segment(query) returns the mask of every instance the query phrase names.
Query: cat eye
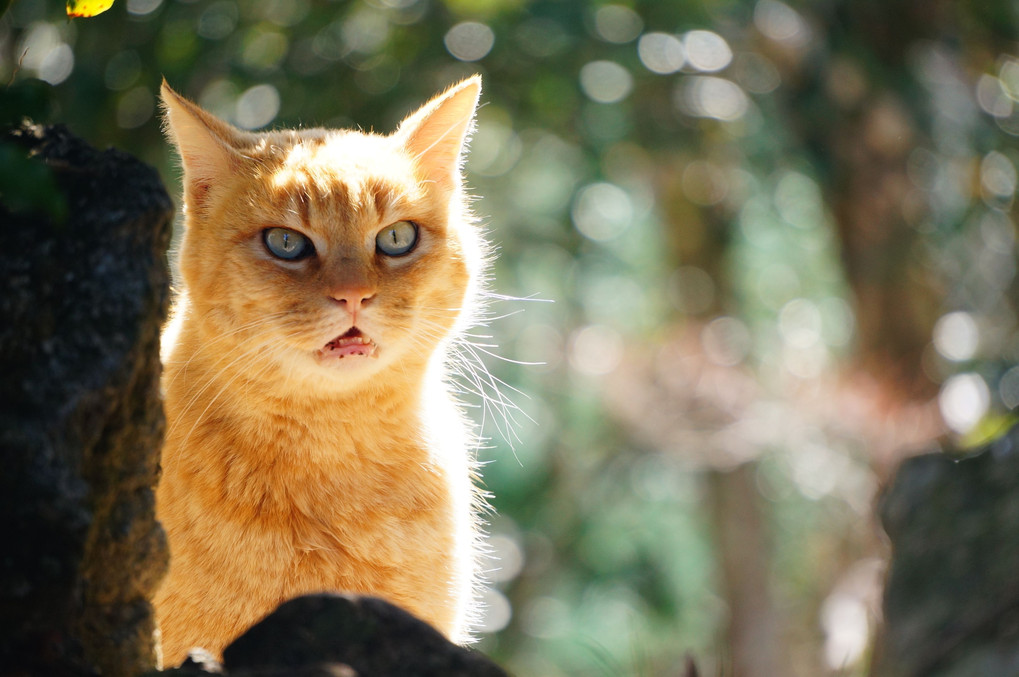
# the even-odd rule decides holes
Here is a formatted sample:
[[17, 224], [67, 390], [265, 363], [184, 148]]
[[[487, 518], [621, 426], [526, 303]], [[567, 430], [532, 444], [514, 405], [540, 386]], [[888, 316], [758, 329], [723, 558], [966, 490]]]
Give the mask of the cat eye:
[[418, 238], [418, 227], [411, 221], [400, 221], [380, 230], [376, 237], [377, 249], [384, 254], [390, 256], [401, 256], [410, 252], [416, 245]]
[[308, 257], [314, 253], [314, 247], [309, 238], [295, 231], [280, 226], [263, 230], [263, 241], [268, 251], [278, 258], [285, 260], [297, 260]]

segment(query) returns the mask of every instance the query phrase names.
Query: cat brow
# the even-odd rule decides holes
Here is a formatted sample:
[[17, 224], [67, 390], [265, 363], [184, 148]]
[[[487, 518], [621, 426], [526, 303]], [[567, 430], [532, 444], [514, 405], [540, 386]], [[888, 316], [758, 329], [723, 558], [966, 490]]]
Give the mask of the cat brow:
[[305, 190], [302, 190], [297, 192], [296, 198], [297, 208], [296, 212], [302, 224], [306, 226], [310, 223], [310, 200]]
[[387, 211], [394, 200], [394, 190], [392, 186], [380, 179], [373, 181], [369, 188], [370, 193], [373, 199], [373, 203], [377, 214], [381, 216]]

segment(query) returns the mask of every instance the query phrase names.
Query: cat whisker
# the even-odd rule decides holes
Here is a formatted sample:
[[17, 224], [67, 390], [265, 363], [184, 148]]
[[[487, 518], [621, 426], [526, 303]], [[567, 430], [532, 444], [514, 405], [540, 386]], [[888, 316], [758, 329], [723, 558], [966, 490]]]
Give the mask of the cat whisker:
[[[487, 341], [493, 337], [488, 334], [464, 332], [450, 342], [449, 350], [451, 359], [447, 366], [451, 378], [451, 385], [461, 394], [478, 398], [480, 404], [474, 405], [460, 401], [463, 406], [475, 406], [481, 409], [480, 431], [490, 419], [498, 434], [515, 451], [516, 445], [522, 442], [516, 431], [518, 427], [517, 413], [533, 422], [533, 418], [502, 392], [506, 389], [529, 399], [526, 394], [493, 375], [481, 357], [482, 353], [505, 362], [527, 366], [533, 366], [541, 363], [529, 363], [503, 357], [494, 352], [498, 345]], [[447, 330], [432, 319], [418, 317], [416, 342], [423, 345], [427, 339], [442, 340]], [[493, 319], [500, 319], [523, 311], [521, 309]], [[479, 433], [479, 448], [483, 438]], [[498, 300], [513, 298], [500, 296]], [[485, 326], [476, 321], [475, 326]]]
[[554, 299], [545, 299], [532, 295], [524, 297], [520, 297], [502, 294], [486, 290], [482, 290], [481, 293], [482, 298], [499, 301], [524, 302], [554, 303]]
[[[196, 429], [202, 422], [212, 406], [219, 398], [233, 383], [243, 372], [239, 372], [235, 376], [228, 380], [210, 401], [203, 411], [199, 414], [188, 433], [184, 438], [180, 446], [183, 449]], [[266, 362], [257, 370], [251, 374], [252, 380], [257, 380], [266, 374], [274, 366], [271, 362]], [[191, 410], [189, 406], [185, 411]]]
[[[209, 401], [205, 408], [198, 416], [181, 444], [182, 449], [186, 445], [190, 437], [213, 405], [219, 398], [240, 376], [245, 375], [243, 370], [239, 370], [234, 376], [229, 379]], [[221, 374], [238, 361], [270, 345], [273, 341], [267, 341], [250, 348], [219, 372]], [[272, 361], [266, 361], [259, 370], [254, 373], [252, 380], [256, 380], [276, 365]], [[205, 392], [215, 380], [211, 379], [200, 391]], [[183, 413], [187, 413], [193, 404], [194, 400], [184, 409], [180, 418], [184, 418]], [[298, 334], [296, 333], [283, 336], [289, 338]]]
[[525, 311], [525, 308], [518, 308], [502, 314], [492, 314], [493, 302], [501, 303], [506, 302], [523, 302], [554, 303], [554, 300], [541, 298], [536, 296], [520, 297], [500, 294], [484, 289], [479, 293], [479, 308], [476, 314], [476, 326], [486, 326], [490, 323], [514, 316]]
[[519, 391], [491, 374], [483, 362], [467, 343], [459, 342], [453, 348], [454, 354], [457, 358], [452, 365], [453, 371], [475, 387], [467, 387], [463, 380], [459, 383], [465, 391], [477, 396], [481, 400], [483, 423], [489, 419], [488, 412], [494, 414], [491, 418], [500, 436], [514, 449], [516, 444], [522, 442], [516, 432], [517, 425], [516, 414], [518, 412], [531, 419], [517, 404], [505, 396], [500, 389], [500, 385], [515, 391]]
[[[250, 345], [238, 355], [234, 356], [231, 361], [213, 374], [209, 376], [206, 382], [191, 398], [181, 411], [180, 417], [176, 419], [167, 432], [167, 437], [175, 430], [177, 425], [191, 409], [194, 405], [209, 388], [219, 380], [220, 376], [241, 360], [245, 359], [272, 344], [274, 340], [268, 340]], [[195, 425], [199, 422], [211, 405], [234, 380], [244, 372], [241, 370], [225, 384], [202, 413]], [[215, 361], [211, 367], [216, 368], [232, 355], [228, 355]], [[263, 335], [270, 333], [275, 327], [268, 327], [259, 334]], [[298, 335], [298, 331], [290, 334], [283, 337], [288, 338]]]
[[545, 366], [546, 362], [535, 362], [518, 360], [506, 357], [486, 349], [487, 348], [498, 348], [498, 345], [480, 344], [472, 343], [473, 347], [486, 355], [504, 362], [521, 366]]
[[[201, 351], [207, 347], [217, 342], [217, 338], [201, 345], [188, 360], [183, 363], [182, 367], [174, 377], [167, 385], [169, 387], [180, 373], [183, 373], [190, 364]], [[269, 318], [261, 318], [255, 322], [250, 323], [243, 328], [229, 333], [235, 335], [245, 329], [261, 324], [266, 325]], [[210, 367], [215, 368], [234, 355], [229, 352], [225, 352], [227, 353], [215, 361]], [[273, 328], [267, 325], [262, 332], [255, 333], [254, 337], [267, 333]], [[234, 360], [243, 358], [248, 353], [246, 352]], [[226, 334], [220, 338], [227, 338]], [[173, 361], [168, 364], [176, 364]]]
[[[475, 346], [468, 342], [462, 342], [458, 345], [465, 347], [472, 354], [475, 359], [475, 363], [482, 367], [485, 375], [490, 381], [493, 386], [495, 386], [498, 393], [501, 398], [502, 394], [498, 389], [499, 385], [503, 386], [528, 399], [530, 398], [527, 394], [502, 380], [492, 375], [478, 355], [474, 351]], [[513, 408], [519, 411], [519, 408], [514, 403]], [[506, 402], [512, 404], [508, 399]]]
[[168, 390], [178, 377], [186, 372], [192, 361], [204, 351], [210, 350], [221, 342], [259, 325], [264, 324], [288, 314], [288, 310], [266, 315], [245, 324], [236, 327], [200, 344], [196, 350], [183, 362], [168, 360], [163, 366], [181, 364], [181, 368], [177, 372], [164, 386], [164, 390]]

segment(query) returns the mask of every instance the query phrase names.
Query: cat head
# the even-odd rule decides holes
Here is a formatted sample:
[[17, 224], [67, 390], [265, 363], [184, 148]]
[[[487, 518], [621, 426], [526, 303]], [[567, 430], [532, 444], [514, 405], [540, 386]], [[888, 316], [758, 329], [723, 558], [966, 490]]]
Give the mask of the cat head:
[[175, 93], [164, 81], [162, 92], [168, 135], [180, 153], [184, 176], [185, 230], [178, 253], [181, 283], [188, 302], [188, 318], [202, 342], [253, 366], [249, 369], [297, 384], [310, 380], [342, 389], [368, 383], [389, 366], [394, 374], [412, 374], [425, 367], [435, 352], [468, 323], [484, 263], [484, 244], [466, 204], [460, 166], [480, 94], [480, 79], [476, 76], [447, 89], [405, 119], [394, 133], [386, 135], [347, 130], [306, 129], [255, 133], [238, 130]]

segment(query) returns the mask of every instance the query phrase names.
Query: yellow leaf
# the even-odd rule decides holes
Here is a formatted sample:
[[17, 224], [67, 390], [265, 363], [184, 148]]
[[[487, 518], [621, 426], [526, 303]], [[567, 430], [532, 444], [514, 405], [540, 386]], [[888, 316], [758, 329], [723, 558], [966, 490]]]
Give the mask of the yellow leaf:
[[67, 16], [71, 18], [86, 17], [93, 17], [109, 9], [115, 0], [67, 0], [66, 5]]

